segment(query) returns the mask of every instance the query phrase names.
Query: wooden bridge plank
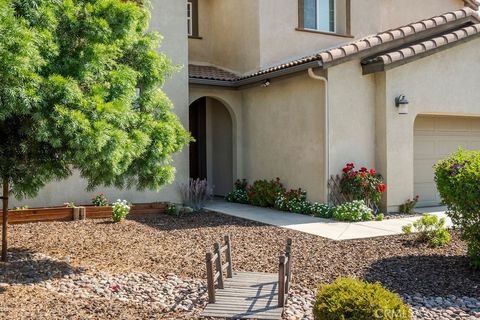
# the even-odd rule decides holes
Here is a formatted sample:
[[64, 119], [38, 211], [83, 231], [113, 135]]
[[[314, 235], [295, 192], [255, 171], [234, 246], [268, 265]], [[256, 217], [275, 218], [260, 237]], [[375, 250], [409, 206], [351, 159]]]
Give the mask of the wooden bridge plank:
[[233, 278], [225, 278], [224, 289], [218, 289], [216, 293], [216, 302], [213, 304], [208, 304], [200, 316], [207, 317], [218, 317], [240, 319], [268, 319], [273, 320], [282, 319], [283, 308], [278, 306], [278, 275], [270, 273], [233, 272]]

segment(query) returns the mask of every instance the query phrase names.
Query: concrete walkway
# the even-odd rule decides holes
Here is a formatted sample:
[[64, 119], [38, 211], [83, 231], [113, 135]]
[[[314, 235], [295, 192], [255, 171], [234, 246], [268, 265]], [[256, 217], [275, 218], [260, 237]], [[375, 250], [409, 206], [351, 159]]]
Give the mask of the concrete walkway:
[[[221, 201], [211, 201], [205, 208], [209, 210], [245, 219], [303, 232], [334, 240], [344, 240], [368, 238], [393, 235], [402, 234], [402, 226], [411, 223], [422, 216], [416, 215], [408, 218], [392, 219], [381, 221], [372, 221], [351, 223], [339, 222], [334, 220], [318, 218], [299, 214], [279, 211], [273, 209], [263, 208], [240, 204]], [[445, 214], [445, 207], [434, 207], [417, 209], [417, 212], [424, 213], [431, 213], [441, 217], [445, 217], [447, 221], [447, 227], [452, 227], [452, 222]]]

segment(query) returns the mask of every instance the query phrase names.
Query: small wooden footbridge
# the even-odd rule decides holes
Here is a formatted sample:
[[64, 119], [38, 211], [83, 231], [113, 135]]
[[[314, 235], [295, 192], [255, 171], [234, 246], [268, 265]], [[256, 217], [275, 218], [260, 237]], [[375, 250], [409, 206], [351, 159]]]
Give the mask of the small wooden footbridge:
[[268, 319], [273, 320], [282, 319], [283, 311], [288, 295], [291, 276], [291, 265], [292, 257], [291, 250], [292, 240], [288, 238], [284, 254], [279, 257], [279, 273], [237, 272], [233, 271], [231, 239], [225, 235], [223, 247], [220, 243], [215, 243], [213, 253], [206, 253], [207, 278], [209, 302], [201, 315], [203, 317], [235, 319]]

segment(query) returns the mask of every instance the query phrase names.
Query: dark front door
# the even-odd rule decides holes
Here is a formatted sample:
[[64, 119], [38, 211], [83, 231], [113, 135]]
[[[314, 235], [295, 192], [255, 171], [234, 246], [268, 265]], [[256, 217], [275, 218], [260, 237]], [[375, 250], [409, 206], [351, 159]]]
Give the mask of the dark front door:
[[196, 179], [198, 178], [203, 179], [207, 179], [206, 140], [206, 97], [197, 100], [190, 105], [189, 112], [189, 129], [195, 141], [190, 143], [189, 151], [190, 159], [190, 178]]

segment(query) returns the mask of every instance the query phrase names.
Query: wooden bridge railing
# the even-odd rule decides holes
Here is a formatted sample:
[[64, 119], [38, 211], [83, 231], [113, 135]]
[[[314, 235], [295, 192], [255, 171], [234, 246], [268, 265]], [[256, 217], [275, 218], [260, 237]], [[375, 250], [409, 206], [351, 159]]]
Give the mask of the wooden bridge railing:
[[[206, 255], [207, 281], [208, 294], [209, 298], [209, 303], [215, 303], [216, 299], [216, 288], [220, 289], [224, 289], [224, 273], [226, 270], [226, 278], [233, 278], [232, 251], [231, 244], [231, 240], [229, 236], [225, 236], [224, 239], [225, 244], [222, 246], [218, 242], [214, 244], [214, 253], [208, 252]], [[279, 257], [278, 290], [278, 306], [283, 307], [288, 297], [288, 293], [290, 288], [290, 282], [292, 273], [291, 270], [292, 252], [291, 254], [292, 239], [287, 239], [287, 243], [285, 253]], [[225, 263], [222, 263], [222, 256], [225, 252]]]
[[[222, 247], [218, 242], [214, 244], [214, 253], [208, 252], [206, 255], [207, 277], [208, 294], [209, 298], [209, 303], [215, 303], [215, 284], [220, 289], [224, 289], [224, 273], [226, 270], [226, 278], [233, 278], [232, 252], [231, 245], [231, 241], [229, 236], [225, 236], [224, 239], [225, 244]], [[225, 252], [225, 258], [226, 262], [222, 264], [222, 256]]]
[[291, 264], [292, 258], [291, 251], [292, 239], [287, 239], [287, 243], [286, 247], [285, 254], [279, 257], [279, 272], [278, 277], [279, 275], [278, 302], [279, 307], [283, 307], [288, 297], [288, 293], [290, 288], [291, 272]]

